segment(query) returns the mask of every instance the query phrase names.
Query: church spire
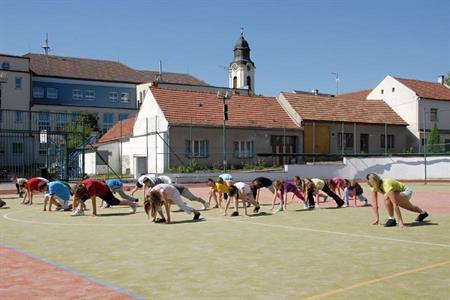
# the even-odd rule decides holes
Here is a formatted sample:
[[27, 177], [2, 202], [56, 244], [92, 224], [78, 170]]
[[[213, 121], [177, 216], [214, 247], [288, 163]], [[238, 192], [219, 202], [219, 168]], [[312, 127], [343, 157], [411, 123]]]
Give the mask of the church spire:
[[229, 81], [229, 88], [246, 88], [254, 92], [254, 80], [255, 66], [254, 62], [250, 59], [250, 47], [248, 42], [244, 37], [244, 28], [240, 26], [240, 36], [236, 42], [233, 50], [234, 54], [233, 60], [230, 64]]

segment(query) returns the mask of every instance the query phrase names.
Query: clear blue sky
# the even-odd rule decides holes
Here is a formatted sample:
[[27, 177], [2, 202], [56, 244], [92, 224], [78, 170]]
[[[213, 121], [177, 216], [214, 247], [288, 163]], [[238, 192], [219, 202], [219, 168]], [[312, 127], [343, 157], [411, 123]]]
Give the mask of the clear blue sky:
[[164, 71], [189, 73], [213, 85], [228, 86], [227, 67], [233, 56], [233, 47], [240, 34], [240, 26], [245, 28], [244, 35], [251, 47], [251, 56], [256, 66], [255, 92], [266, 95], [276, 95], [279, 91], [304, 90], [318, 89], [323, 92], [335, 93], [335, 82], [332, 72], [340, 72], [340, 91], [345, 92], [373, 87], [387, 75], [435, 82], [438, 74], [447, 74], [450, 69], [450, 1], [440, 0], [341, 0], [276, 1], [272, 0], [247, 1], [243, 0], [209, 1], [205, 0], [191, 1], [186, 0], [160, 1], [68, 1], [62, 0], [39, 1], [0, 0], [0, 53], [20, 55], [30, 52], [42, 53], [41, 45], [48, 31], [53, 55], [118, 60], [136, 69], [157, 70], [159, 58], [163, 61]]

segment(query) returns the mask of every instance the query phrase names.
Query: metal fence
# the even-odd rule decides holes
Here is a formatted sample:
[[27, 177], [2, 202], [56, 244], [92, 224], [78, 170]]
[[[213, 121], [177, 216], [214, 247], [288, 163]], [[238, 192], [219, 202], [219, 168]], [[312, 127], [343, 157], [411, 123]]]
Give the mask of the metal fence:
[[12, 174], [21, 177], [33, 177], [38, 176], [68, 180], [81, 178], [83, 174], [83, 168], [79, 162], [79, 158], [84, 152], [82, 145], [90, 135], [84, 131], [84, 122], [80, 114], [76, 114], [11, 110], [1, 109], [0, 114], [0, 181], [7, 181]]

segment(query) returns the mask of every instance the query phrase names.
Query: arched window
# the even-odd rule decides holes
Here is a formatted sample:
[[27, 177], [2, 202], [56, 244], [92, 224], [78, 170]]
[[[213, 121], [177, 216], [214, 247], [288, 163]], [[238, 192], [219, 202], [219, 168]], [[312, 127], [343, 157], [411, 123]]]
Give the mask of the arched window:
[[249, 76], [247, 76], [246, 85], [247, 85], [249, 90], [253, 89], [252, 88], [251, 83], [251, 77]]
[[237, 78], [235, 75], [233, 78], [233, 82], [232, 86], [235, 90], [237, 87]]

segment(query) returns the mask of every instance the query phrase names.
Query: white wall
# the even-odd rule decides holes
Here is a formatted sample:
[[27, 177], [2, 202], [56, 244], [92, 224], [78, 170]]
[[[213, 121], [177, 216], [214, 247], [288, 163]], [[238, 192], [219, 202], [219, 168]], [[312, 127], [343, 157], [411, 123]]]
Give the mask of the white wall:
[[[130, 167], [133, 172], [135, 169], [133, 156], [141, 156], [148, 157], [148, 167], [147, 169], [149, 173], [163, 173], [167, 163], [164, 153], [168, 151], [162, 138], [168, 140], [167, 136], [168, 128], [168, 123], [163, 113], [150, 90], [148, 90], [137, 117], [133, 130], [133, 136], [130, 140]], [[156, 130], [160, 135], [155, 134]]]
[[[0, 72], [6, 75], [7, 82], [1, 83], [2, 95], [1, 109], [24, 110], [28, 110], [30, 105], [30, 85], [31, 83], [29, 67], [29, 59], [27, 58], [4, 55], [0, 55]], [[7, 70], [1, 69], [2, 63], [9, 63], [11, 69]], [[21, 78], [21, 87], [16, 89], [15, 84], [16, 78]]]
[[[291, 178], [296, 175], [302, 177], [307, 177], [330, 178], [337, 176], [344, 178], [364, 179], [367, 173], [375, 173], [385, 177], [400, 179], [419, 180], [424, 178], [425, 166], [423, 157], [392, 157], [386, 158], [345, 158], [344, 163], [340, 164], [306, 165], [286, 165], [285, 169]], [[427, 157], [427, 179], [450, 179], [450, 156], [444, 157]]]

